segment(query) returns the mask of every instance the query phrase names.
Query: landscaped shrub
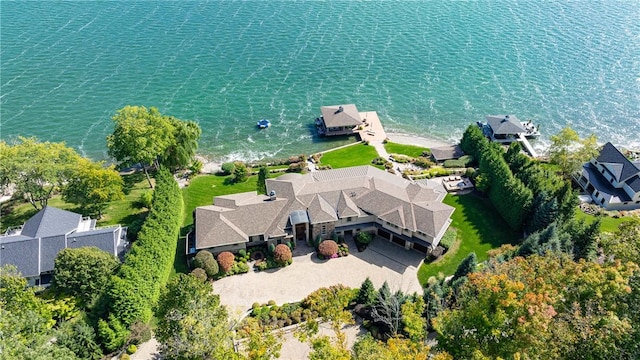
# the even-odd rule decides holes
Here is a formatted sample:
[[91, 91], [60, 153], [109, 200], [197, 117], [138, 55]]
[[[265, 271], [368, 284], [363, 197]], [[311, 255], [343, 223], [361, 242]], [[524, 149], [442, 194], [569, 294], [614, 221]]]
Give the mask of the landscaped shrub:
[[140, 205], [145, 208], [150, 209], [152, 204], [153, 195], [153, 191], [145, 191], [140, 194], [139, 201]]
[[292, 254], [291, 250], [287, 245], [283, 244], [280, 244], [275, 247], [274, 254], [274, 259], [276, 262], [284, 265], [289, 263], [292, 259]]
[[377, 157], [372, 160], [372, 164], [377, 165], [384, 165], [386, 161], [386, 160], [381, 157]]
[[356, 237], [356, 242], [359, 244], [366, 246], [370, 244], [373, 239], [373, 236], [369, 233], [362, 231], [361, 233], [360, 231]]
[[269, 254], [274, 254], [275, 248], [275, 244], [271, 243], [268, 246], [268, 250]]
[[339, 257], [344, 257], [349, 255], [349, 249], [347, 244], [345, 243], [342, 243], [338, 244], [338, 253], [337, 253]]
[[229, 175], [233, 173], [235, 169], [235, 164], [232, 162], [222, 163], [221, 169], [224, 175]]
[[204, 269], [200, 268], [196, 268], [192, 271], [191, 271], [190, 275], [194, 276], [202, 281], [206, 281], [208, 277], [206, 272]]
[[443, 236], [439, 244], [448, 250], [454, 245], [457, 237], [457, 233], [456, 230], [450, 227], [447, 230]]
[[130, 360], [130, 355], [125, 353], [126, 354], [122, 354], [120, 357], [120, 360]]
[[390, 154], [391, 158], [396, 162], [401, 163], [410, 163], [412, 159], [413, 158], [404, 155], [394, 154]]
[[150, 340], [152, 336], [151, 328], [148, 324], [140, 322], [136, 322], [130, 326], [130, 334], [128, 340], [131, 344], [139, 345]]
[[133, 344], [131, 344], [127, 347], [126, 351], [128, 355], [134, 354], [137, 350], [137, 346]]
[[247, 254], [246, 250], [245, 249], [241, 249], [238, 251], [238, 255], [241, 257], [245, 257]]
[[219, 267], [212, 253], [205, 250], [200, 250], [193, 259], [192, 263], [194, 268], [201, 268], [205, 271], [208, 278], [213, 278], [219, 271]]
[[246, 273], [249, 271], [249, 267], [246, 262], [242, 262], [234, 261], [230, 271], [229, 270], [228, 275], [230, 275]]
[[219, 254], [218, 253], [217, 261], [219, 265], [220, 269], [223, 273], [227, 273], [231, 270], [233, 265], [235, 261], [235, 256], [230, 252], [226, 251]]
[[162, 169], [156, 175], [156, 186], [153, 194], [152, 205], [148, 215], [138, 234], [138, 238], [132, 245], [117, 273], [112, 279], [104, 301], [108, 304], [108, 308], [98, 321], [98, 335], [104, 348], [110, 351], [118, 349], [125, 343], [130, 325], [137, 321], [144, 323], [149, 321], [160, 294], [160, 290], [165, 284], [173, 268], [183, 208], [182, 194], [176, 181], [168, 170]]
[[419, 157], [415, 159], [414, 164], [417, 166], [424, 168], [429, 168], [435, 165], [433, 161], [426, 157]]
[[326, 240], [322, 242], [321, 242], [319, 246], [318, 247], [318, 253], [324, 257], [329, 258], [335, 255], [337, 255], [338, 251], [338, 246], [335, 241], [331, 240]]

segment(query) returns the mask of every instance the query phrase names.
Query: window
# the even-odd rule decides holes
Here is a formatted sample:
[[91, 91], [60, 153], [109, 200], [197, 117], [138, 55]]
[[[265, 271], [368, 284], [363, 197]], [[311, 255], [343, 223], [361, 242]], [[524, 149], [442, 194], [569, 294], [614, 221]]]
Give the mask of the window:
[[320, 230], [321, 235], [326, 235], [326, 225], [324, 224], [322, 225], [321, 226], [321, 232]]
[[604, 204], [605, 199], [603, 197], [600, 202], [602, 204]]
[[351, 222], [352, 221], [352, 217], [347, 217], [346, 220], [347, 222]]

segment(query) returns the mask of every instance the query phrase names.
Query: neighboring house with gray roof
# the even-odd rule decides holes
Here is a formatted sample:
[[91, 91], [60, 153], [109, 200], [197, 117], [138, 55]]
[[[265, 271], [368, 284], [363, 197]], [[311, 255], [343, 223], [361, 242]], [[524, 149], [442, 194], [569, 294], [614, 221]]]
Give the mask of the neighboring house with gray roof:
[[573, 176], [585, 192], [589, 194], [595, 203], [608, 210], [625, 210], [640, 209], [640, 162], [633, 162], [625, 157], [612, 143], [608, 142], [602, 147], [597, 157], [584, 164], [580, 172]]
[[431, 157], [436, 163], [440, 164], [447, 160], [458, 159], [466, 154], [464, 152], [459, 145], [447, 145], [449, 146], [444, 146], [431, 148]]
[[194, 212], [195, 233], [188, 242], [186, 252], [191, 254], [204, 249], [217, 253], [224, 251], [235, 251], [265, 244], [304, 241], [319, 238], [326, 239], [336, 235], [354, 235], [361, 231], [369, 231], [406, 248], [428, 253], [436, 247], [451, 222], [450, 217], [455, 208], [442, 203], [446, 192], [442, 185], [434, 181], [412, 182], [371, 166], [360, 166], [348, 168], [313, 172], [306, 174], [288, 174], [266, 181], [268, 196], [252, 192], [215, 197], [213, 205], [198, 207]]
[[347, 104], [343, 105], [338, 105], [321, 107], [321, 112], [322, 116], [316, 119], [316, 126], [320, 134], [325, 136], [346, 135], [352, 135], [363, 122], [357, 108], [354, 104]]
[[95, 219], [84, 218], [79, 214], [49, 206], [46, 206], [24, 223], [22, 227], [15, 229], [9, 229], [4, 235], [0, 236], [0, 266], [8, 264], [15, 265], [20, 272], [28, 281], [30, 285], [48, 285], [53, 274], [55, 257], [62, 249], [92, 246], [97, 247], [116, 256], [121, 256], [125, 250], [126, 242], [126, 229], [119, 225], [97, 228]]

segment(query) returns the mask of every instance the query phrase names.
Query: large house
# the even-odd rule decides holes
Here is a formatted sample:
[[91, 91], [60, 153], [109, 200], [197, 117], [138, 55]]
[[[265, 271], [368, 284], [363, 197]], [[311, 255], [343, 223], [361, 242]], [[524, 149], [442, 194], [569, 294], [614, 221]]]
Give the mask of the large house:
[[316, 126], [320, 134], [326, 136], [347, 135], [351, 135], [355, 133], [363, 122], [357, 108], [354, 104], [348, 104], [344, 105], [326, 106], [320, 108], [322, 116], [316, 119]]
[[260, 245], [304, 241], [320, 238], [325, 239], [337, 235], [354, 235], [361, 231], [372, 232], [407, 249], [428, 253], [436, 247], [451, 222], [450, 217], [455, 208], [441, 202], [446, 193], [441, 184], [430, 180], [410, 181], [370, 166], [356, 167], [312, 172], [304, 175], [291, 173], [266, 181], [268, 196], [251, 192], [215, 197], [213, 205], [199, 207], [194, 211], [195, 236], [189, 236], [186, 252], [191, 254], [204, 249], [217, 253], [224, 251], [234, 251]]
[[15, 265], [20, 273], [27, 279], [30, 285], [46, 285], [50, 283], [54, 268], [54, 261], [58, 253], [65, 248], [75, 248], [92, 246], [97, 247], [116, 256], [122, 255], [126, 246], [126, 229], [119, 225], [97, 228], [96, 220], [84, 217], [79, 214], [49, 206], [46, 206], [27, 221], [22, 227], [15, 229], [9, 229], [0, 239], [0, 266], [8, 264]]
[[640, 162], [633, 162], [628, 159], [613, 145], [608, 141], [602, 148], [597, 157], [584, 164], [581, 172], [575, 175], [577, 182], [592, 198], [595, 203], [608, 210], [623, 210], [640, 209]]

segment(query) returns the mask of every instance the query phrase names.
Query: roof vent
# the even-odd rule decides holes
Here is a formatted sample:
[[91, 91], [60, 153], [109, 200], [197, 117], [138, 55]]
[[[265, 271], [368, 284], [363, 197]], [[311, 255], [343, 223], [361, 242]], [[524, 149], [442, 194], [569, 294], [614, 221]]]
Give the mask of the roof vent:
[[343, 106], [339, 106], [338, 110], [335, 110], [337, 111], [333, 114], [336, 114], [344, 111], [344, 110]]

